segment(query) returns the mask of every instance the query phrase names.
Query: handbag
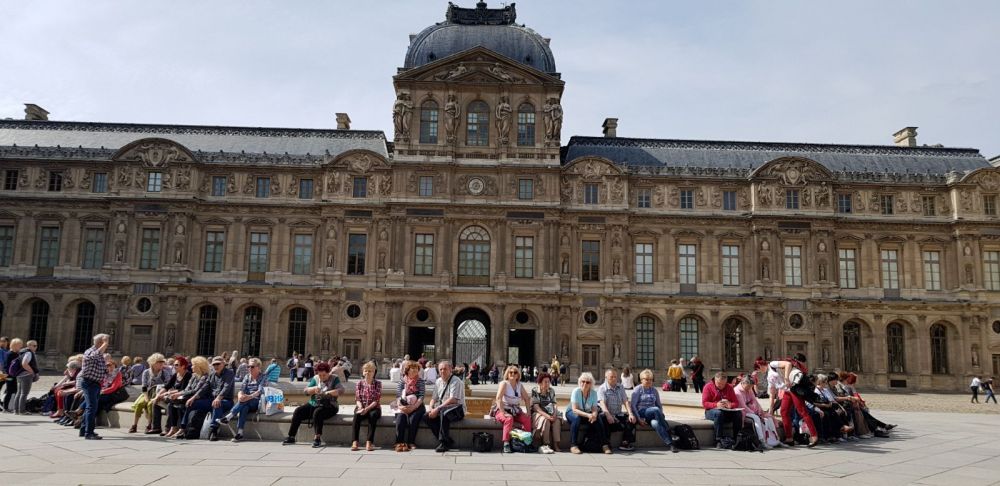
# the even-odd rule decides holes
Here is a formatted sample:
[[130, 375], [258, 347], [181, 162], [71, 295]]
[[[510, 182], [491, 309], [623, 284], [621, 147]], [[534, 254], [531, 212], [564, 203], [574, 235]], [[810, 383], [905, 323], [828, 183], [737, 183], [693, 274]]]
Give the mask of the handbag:
[[489, 452], [493, 449], [494, 439], [493, 434], [485, 432], [472, 432], [472, 439], [473, 449], [477, 452]]

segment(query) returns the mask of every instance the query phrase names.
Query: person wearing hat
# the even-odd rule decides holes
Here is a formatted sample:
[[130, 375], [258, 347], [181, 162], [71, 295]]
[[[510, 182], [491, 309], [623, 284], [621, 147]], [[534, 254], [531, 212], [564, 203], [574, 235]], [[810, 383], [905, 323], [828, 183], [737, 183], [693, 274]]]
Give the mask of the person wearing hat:
[[235, 373], [228, 365], [227, 361], [219, 356], [212, 358], [211, 365], [213, 370], [209, 375], [206, 386], [210, 389], [208, 397], [197, 400], [192, 404], [191, 409], [195, 411], [211, 411], [211, 421], [208, 441], [218, 441], [217, 433], [219, 426], [219, 419], [233, 407], [233, 402], [235, 383]]
[[292, 421], [287, 437], [283, 440], [282, 445], [295, 444], [298, 430], [302, 422], [311, 419], [314, 431], [314, 440], [312, 444], [314, 448], [325, 447], [322, 438], [323, 424], [325, 420], [336, 415], [338, 411], [338, 405], [337, 398], [344, 392], [344, 386], [338, 377], [331, 373], [331, 368], [327, 362], [320, 362], [314, 367], [315, 375], [309, 381], [303, 393], [311, 396], [308, 403], [297, 407], [292, 416]]
[[140, 417], [145, 413], [148, 421], [146, 431], [160, 428], [159, 422], [153, 420], [160, 418], [154, 415], [153, 409], [156, 405], [157, 387], [166, 384], [170, 377], [165, 368], [166, 359], [161, 353], [153, 353], [147, 360], [149, 367], [142, 372], [140, 378], [141, 389], [142, 393], [138, 396], [133, 405], [134, 421], [128, 432], [135, 434]]

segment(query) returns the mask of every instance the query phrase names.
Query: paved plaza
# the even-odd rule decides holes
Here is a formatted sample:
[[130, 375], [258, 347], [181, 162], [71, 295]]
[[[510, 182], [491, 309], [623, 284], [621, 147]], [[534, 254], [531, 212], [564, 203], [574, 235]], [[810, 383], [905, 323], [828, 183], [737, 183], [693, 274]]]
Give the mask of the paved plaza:
[[278, 442], [210, 443], [203, 441], [176, 442], [140, 435], [129, 435], [120, 430], [100, 430], [104, 441], [84, 441], [76, 437], [76, 430], [54, 426], [42, 417], [0, 414], [0, 456], [4, 465], [3, 484], [90, 485], [204, 484], [209, 481], [240, 485], [349, 484], [353, 486], [402, 484], [455, 485], [508, 485], [543, 482], [583, 485], [644, 484], [811, 484], [922, 484], [960, 486], [1000, 483], [1000, 442], [996, 438], [1000, 415], [944, 414], [908, 412], [878, 412], [879, 417], [900, 425], [891, 439], [875, 439], [813, 449], [772, 450], [764, 454], [715, 450], [687, 451], [675, 455], [663, 450], [577, 456], [566, 453], [552, 455], [451, 452], [443, 455], [424, 449], [401, 455], [385, 448], [372, 452], [351, 452], [343, 446], [313, 449], [308, 445], [282, 446]]

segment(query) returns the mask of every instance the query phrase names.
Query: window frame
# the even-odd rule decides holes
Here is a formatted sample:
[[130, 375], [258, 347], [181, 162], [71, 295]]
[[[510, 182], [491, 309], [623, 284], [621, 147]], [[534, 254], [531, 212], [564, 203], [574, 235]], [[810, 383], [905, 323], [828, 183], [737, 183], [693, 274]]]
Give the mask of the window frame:
[[264, 276], [269, 270], [270, 242], [270, 230], [251, 230], [248, 239], [249, 248], [248, 253], [248, 263], [247, 268], [249, 273]]
[[656, 349], [656, 319], [648, 315], [643, 315], [636, 318], [634, 322], [635, 334], [635, 369], [645, 368], [655, 369]]
[[634, 261], [635, 265], [634, 272], [634, 276], [636, 284], [650, 284], [654, 283], [655, 256], [655, 246], [653, 242], [644, 242], [640, 241], [634, 243], [633, 247], [634, 251]]
[[900, 257], [900, 250], [896, 248], [880, 248], [880, 261], [881, 287], [886, 290], [896, 290], [900, 289], [900, 273], [899, 269]]
[[429, 175], [422, 175], [418, 177], [418, 196], [423, 197], [432, 197], [434, 193], [434, 177]]
[[302, 200], [309, 200], [314, 199], [315, 187], [315, 182], [313, 178], [303, 178], [299, 179], [298, 198]]
[[941, 270], [942, 251], [936, 249], [922, 250], [922, 256], [924, 283], [925, 290], [932, 291], [942, 291]]
[[219, 176], [215, 175], [217, 176], [212, 176], [212, 182], [211, 197], [225, 197], [227, 193], [227, 176]]
[[84, 235], [83, 256], [81, 263], [81, 268], [86, 269], [98, 269], [102, 267], [104, 263], [106, 240], [106, 232], [104, 227], [84, 227], [83, 230]]
[[92, 193], [99, 194], [103, 194], [108, 192], [108, 182], [107, 178], [108, 174], [107, 172], [95, 172], [93, 178], [91, 189]]
[[738, 191], [734, 190], [724, 190], [722, 195], [723, 203], [723, 211], [738, 211]]
[[423, 276], [429, 276], [433, 275], [434, 263], [434, 239], [435, 235], [432, 233], [416, 233], [414, 236], [414, 267], [413, 271], [414, 275]]
[[651, 207], [652, 188], [639, 188], [637, 191], [636, 207], [638, 208], [647, 209]]
[[514, 235], [514, 278], [534, 278], [534, 236], [530, 235]]
[[840, 214], [853, 214], [853, 195], [850, 193], [837, 193], [837, 212]]
[[439, 132], [439, 106], [437, 102], [433, 100], [427, 100], [420, 104], [419, 125], [419, 144], [437, 144]]
[[[857, 257], [858, 249], [853, 247], [838, 248], [838, 283], [841, 289], [854, 289], [858, 288], [857, 270]], [[844, 284], [848, 281], [848, 285]], [[846, 255], [849, 251], [849, 256]]]
[[533, 187], [534, 179], [530, 178], [518, 178], [518, 200], [534, 200], [534, 192]]
[[740, 276], [740, 245], [731, 243], [723, 243], [720, 250], [721, 260], [721, 266], [722, 286], [737, 287], [741, 285]]
[[157, 193], [162, 192], [163, 188], [163, 172], [159, 171], [150, 171], [147, 173], [146, 190], [147, 193]]
[[367, 246], [367, 233], [348, 233], [348, 242], [347, 275], [366, 275]]
[[263, 199], [266, 198], [270, 198], [271, 188], [271, 176], [257, 176], [255, 180], [255, 198]]
[[693, 243], [677, 243], [678, 267], [678, 284], [698, 284], [698, 268], [697, 270], [698, 245]]
[[785, 191], [785, 195], [786, 209], [793, 210], [797, 210], [801, 209], [800, 202], [800, 189], [788, 188]]
[[314, 241], [314, 234], [301, 232], [299, 233], [293, 233], [292, 240], [293, 244], [292, 275], [310, 275], [313, 273]]
[[536, 145], [536, 114], [534, 105], [525, 101], [518, 106], [517, 119], [517, 146], [529, 147]]
[[466, 146], [480, 147], [484, 147], [489, 145], [490, 106], [485, 101], [479, 100], [473, 100], [467, 105], [466, 120]]
[[581, 281], [600, 281], [600, 275], [601, 241], [598, 239], [585, 239], [581, 241]]
[[205, 232], [205, 246], [203, 266], [203, 272], [215, 273], [219, 273], [223, 271], [226, 235], [224, 230], [216, 229], [210, 229]]
[[783, 245], [783, 252], [784, 274], [784, 282], [786, 286], [792, 286], [799, 287], [803, 286], [804, 279], [803, 274], [803, 247], [800, 245]]
[[584, 205], [595, 205], [600, 204], [600, 188], [598, 183], [584, 183]]
[[366, 198], [367, 196], [368, 177], [364, 176], [352, 176], [352, 198]]

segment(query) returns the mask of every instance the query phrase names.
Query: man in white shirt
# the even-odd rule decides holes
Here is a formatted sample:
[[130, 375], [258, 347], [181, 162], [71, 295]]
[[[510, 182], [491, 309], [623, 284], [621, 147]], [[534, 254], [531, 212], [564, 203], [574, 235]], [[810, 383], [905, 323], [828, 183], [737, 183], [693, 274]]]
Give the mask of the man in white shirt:
[[979, 403], [978, 397], [978, 393], [982, 383], [980, 376], [975, 376], [970, 384], [970, 389], [972, 393], [972, 397], [970, 403]]
[[435, 451], [443, 453], [454, 447], [454, 440], [449, 436], [450, 423], [464, 419], [466, 410], [465, 406], [464, 383], [462, 379], [452, 374], [452, 364], [446, 360], [442, 360], [438, 365], [439, 377], [436, 381], [434, 395], [431, 402], [431, 407], [424, 418], [435, 437], [440, 442]]

